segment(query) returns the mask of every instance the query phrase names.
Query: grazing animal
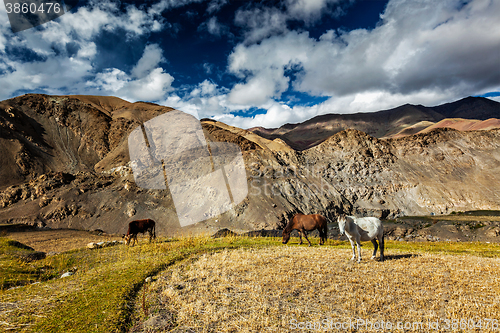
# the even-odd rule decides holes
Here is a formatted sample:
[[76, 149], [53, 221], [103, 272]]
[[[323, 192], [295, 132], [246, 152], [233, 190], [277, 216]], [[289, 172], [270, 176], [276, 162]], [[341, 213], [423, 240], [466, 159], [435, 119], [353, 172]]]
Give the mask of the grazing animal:
[[349, 240], [353, 251], [353, 255], [351, 260], [354, 260], [356, 255], [355, 248], [355, 244], [356, 242], [358, 253], [358, 262], [361, 262], [361, 248], [360, 241], [371, 241], [374, 246], [374, 251], [371, 259], [375, 258], [378, 246], [376, 239], [378, 239], [380, 246], [380, 261], [384, 261], [384, 238], [382, 222], [378, 218], [372, 217], [356, 218], [358, 217], [341, 215], [338, 219], [339, 230], [341, 235], [345, 233]]
[[302, 244], [302, 234], [308, 242], [311, 247], [311, 243], [307, 237], [306, 231], [312, 231], [318, 228], [320, 236], [320, 241], [319, 245], [322, 245], [326, 240], [328, 231], [326, 218], [318, 214], [306, 215], [299, 213], [294, 216], [289, 222], [284, 229], [282, 233], [282, 243], [285, 244], [289, 241], [291, 232], [298, 229], [300, 240], [299, 246]]
[[152, 238], [156, 238], [155, 229], [155, 222], [150, 219], [141, 219], [143, 220], [130, 221], [129, 226], [127, 234], [121, 237], [125, 239], [125, 244], [128, 245], [130, 244], [130, 240], [134, 240], [132, 246], [137, 242], [138, 244], [137, 237], [137, 233], [144, 233], [149, 232], [149, 241], [150, 243]]

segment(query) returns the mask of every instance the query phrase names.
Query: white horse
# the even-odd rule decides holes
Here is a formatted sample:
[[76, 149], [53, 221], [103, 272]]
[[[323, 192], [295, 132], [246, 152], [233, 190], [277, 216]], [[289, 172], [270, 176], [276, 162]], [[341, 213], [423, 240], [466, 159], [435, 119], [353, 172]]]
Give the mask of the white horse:
[[374, 251], [371, 259], [375, 258], [378, 246], [376, 239], [378, 239], [380, 246], [380, 261], [384, 261], [384, 239], [382, 222], [378, 218], [372, 217], [356, 218], [358, 217], [341, 215], [338, 219], [339, 230], [341, 235], [346, 234], [351, 244], [353, 252], [352, 260], [354, 260], [356, 256], [354, 241], [356, 242], [358, 251], [358, 262], [361, 262], [361, 248], [360, 241], [371, 241], [374, 246]]

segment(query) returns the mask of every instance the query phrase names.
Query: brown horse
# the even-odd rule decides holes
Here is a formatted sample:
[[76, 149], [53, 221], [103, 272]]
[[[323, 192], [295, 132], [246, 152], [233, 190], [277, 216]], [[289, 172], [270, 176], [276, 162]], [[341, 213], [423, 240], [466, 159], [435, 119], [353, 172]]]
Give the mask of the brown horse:
[[282, 243], [285, 244], [289, 241], [291, 232], [298, 229], [300, 240], [299, 246], [302, 244], [302, 233], [311, 247], [311, 243], [307, 237], [306, 231], [312, 231], [318, 229], [320, 236], [320, 241], [319, 245], [322, 245], [326, 240], [328, 231], [326, 218], [318, 214], [306, 215], [299, 213], [294, 216], [289, 222], [284, 229], [282, 233], [283, 238]]

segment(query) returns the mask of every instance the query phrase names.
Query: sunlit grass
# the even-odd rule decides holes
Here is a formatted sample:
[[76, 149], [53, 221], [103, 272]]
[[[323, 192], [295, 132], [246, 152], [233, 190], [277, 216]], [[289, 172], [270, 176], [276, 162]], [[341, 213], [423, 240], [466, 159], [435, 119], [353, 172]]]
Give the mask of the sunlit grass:
[[[499, 293], [500, 260], [470, 256], [455, 256], [422, 252], [404, 256], [399, 250], [387, 249], [388, 259], [384, 262], [364, 260], [360, 264], [350, 261], [351, 251], [347, 249], [322, 247], [278, 246], [258, 249], [241, 248], [229, 251], [205, 254], [192, 261], [180, 263], [163, 272], [148, 290], [147, 303], [154, 315], [162, 315], [170, 319], [163, 323], [165, 327], [198, 332], [260, 332], [264, 331], [285, 332], [294, 331], [293, 323], [317, 323], [341, 323], [350, 320], [381, 321], [395, 323], [422, 323], [421, 332], [432, 331], [424, 326], [430, 321], [461, 320], [500, 319]], [[353, 331], [377, 331], [364, 326]], [[308, 331], [324, 331], [317, 327]], [[491, 327], [480, 331], [492, 332]], [[331, 328], [326, 331], [342, 331]]]
[[[83, 249], [66, 252], [28, 263], [19, 260], [19, 253], [33, 251], [14, 245], [4, 238], [0, 238], [0, 279], [4, 286], [0, 294], [0, 331], [63, 332], [104, 332], [123, 331], [132, 325], [134, 319], [143, 319], [144, 312], [139, 301], [146, 277], [170, 271], [173, 265], [182, 265], [189, 258], [196, 263], [199, 257], [211, 258], [216, 253], [226, 253], [229, 257], [233, 251], [254, 251], [258, 258], [262, 252], [293, 257], [298, 250], [303, 256], [320, 251], [325, 258], [332, 258], [331, 266], [337, 259], [344, 264], [350, 256], [350, 245], [347, 241], [329, 240], [325, 246], [319, 247], [317, 238], [310, 237], [314, 247], [309, 248], [306, 244], [298, 246], [298, 238], [292, 238], [288, 245], [281, 245], [281, 238], [228, 237], [215, 239], [208, 237], [183, 237], [172, 239], [161, 239], [149, 245], [143, 241], [135, 248], [121, 245], [94, 250]], [[419, 265], [411, 260], [419, 255], [463, 254], [467, 257], [500, 257], [500, 248], [498, 244], [473, 243], [414, 243], [386, 241], [387, 253], [404, 260], [395, 260], [401, 265]], [[278, 269], [277, 262], [264, 257], [258, 269], [266, 269], [259, 274], [275, 274], [272, 269]], [[273, 316], [265, 317], [267, 309], [252, 315], [271, 325]], [[372, 246], [368, 241], [362, 248], [364, 258], [371, 256]], [[75, 274], [66, 278], [58, 278], [62, 273], [74, 269]], [[299, 269], [305, 274], [310, 274], [305, 267]], [[247, 311], [254, 311], [245, 304]], [[241, 282], [234, 281], [236, 287]], [[7, 289], [13, 286], [19, 286], [14, 289]], [[242, 263], [237, 265], [243, 269]], [[239, 274], [237, 269], [233, 274]]]

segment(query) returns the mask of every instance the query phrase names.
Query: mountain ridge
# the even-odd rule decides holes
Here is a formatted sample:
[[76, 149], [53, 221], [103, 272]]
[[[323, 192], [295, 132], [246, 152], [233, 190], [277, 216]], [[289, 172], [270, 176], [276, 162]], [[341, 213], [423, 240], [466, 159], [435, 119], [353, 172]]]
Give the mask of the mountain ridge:
[[429, 122], [436, 123], [447, 118], [458, 118], [484, 120], [491, 118], [500, 119], [500, 103], [481, 97], [467, 97], [460, 100], [432, 107], [427, 107], [420, 105], [405, 104], [395, 108], [373, 112], [360, 112], [352, 114], [328, 114], [316, 116], [303, 122], [295, 124], [287, 124], [275, 129], [268, 129], [261, 127], [250, 128], [249, 130], [268, 139], [280, 138], [293, 148], [297, 150], [303, 150], [313, 147], [338, 132], [350, 128], [354, 128], [378, 138], [385, 138], [397, 135], [401, 136], [404, 130], [421, 122]]
[[[0, 103], [0, 223], [22, 223], [44, 225], [55, 228], [98, 229], [117, 234], [126, 233], [127, 221], [150, 217], [157, 222], [157, 233], [165, 235], [206, 233], [212, 234], [221, 228], [228, 228], [236, 232], [282, 228], [295, 213], [321, 213], [331, 220], [340, 213], [389, 218], [406, 215], [446, 214], [455, 211], [486, 209], [500, 210], [500, 130], [460, 131], [449, 128], [435, 128], [426, 132], [398, 138], [378, 138], [356, 128], [339, 131], [307, 149], [295, 150], [280, 138], [268, 139], [249, 131], [212, 120], [201, 120], [205, 138], [209, 142], [230, 142], [239, 145], [244, 160], [248, 189], [247, 197], [224, 214], [181, 229], [172, 197], [168, 189], [153, 191], [136, 186], [128, 152], [128, 134], [144, 122], [174, 109], [144, 102], [130, 103], [116, 98], [93, 96], [54, 96], [33, 94], [20, 96]], [[396, 123], [401, 119], [388, 112], [385, 117]], [[409, 116], [419, 107], [405, 106]], [[313, 122], [302, 132], [315, 131]]]

